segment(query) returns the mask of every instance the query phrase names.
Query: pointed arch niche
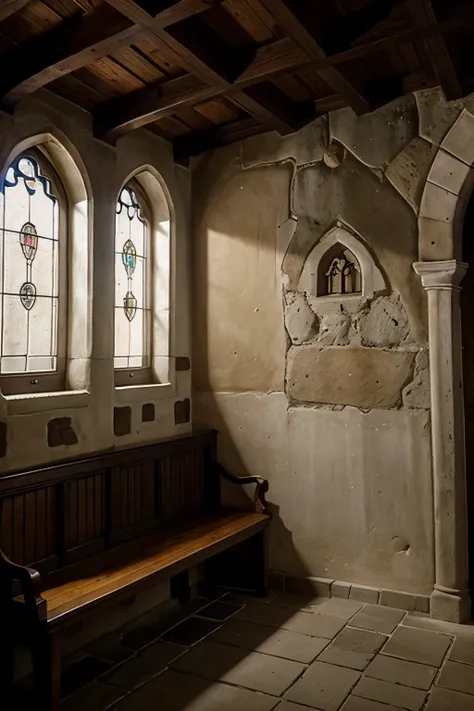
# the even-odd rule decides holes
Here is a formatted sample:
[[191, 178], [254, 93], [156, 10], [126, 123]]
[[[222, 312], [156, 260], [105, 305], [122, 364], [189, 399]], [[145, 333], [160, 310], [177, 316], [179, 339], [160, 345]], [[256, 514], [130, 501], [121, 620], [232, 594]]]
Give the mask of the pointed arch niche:
[[305, 291], [313, 302], [323, 307], [325, 305], [340, 304], [348, 306], [352, 303], [358, 304], [361, 298], [372, 298], [374, 294], [386, 290], [385, 280], [380, 270], [376, 265], [370, 253], [361, 240], [342, 226], [336, 226], [325, 233], [313, 248], [306, 259], [298, 284], [298, 291]]

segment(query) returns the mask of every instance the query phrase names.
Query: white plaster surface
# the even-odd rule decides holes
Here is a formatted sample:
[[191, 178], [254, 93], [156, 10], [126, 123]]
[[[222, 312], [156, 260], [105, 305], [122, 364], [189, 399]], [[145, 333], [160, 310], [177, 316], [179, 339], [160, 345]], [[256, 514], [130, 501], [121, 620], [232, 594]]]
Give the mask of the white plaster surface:
[[350, 407], [338, 412], [329, 409], [289, 408], [284, 394], [240, 393], [196, 393], [194, 402], [196, 423], [214, 426], [219, 429], [219, 456], [222, 463], [237, 474], [252, 473], [268, 477], [273, 514], [271, 556], [272, 568], [299, 576], [317, 576], [420, 593], [431, 593], [433, 577], [433, 537], [429, 414], [423, 411], [393, 411], [373, 410], [366, 414]]
[[194, 386], [200, 390], [283, 390], [285, 363], [285, 339], [280, 275], [274, 266], [284, 258], [278, 251], [277, 240], [278, 226], [288, 219], [291, 170], [289, 166], [273, 167], [269, 166], [233, 175], [219, 183], [206, 204], [196, 208], [193, 261], [196, 284], [208, 284], [208, 288], [196, 288], [193, 301], [195, 330], [194, 349]]

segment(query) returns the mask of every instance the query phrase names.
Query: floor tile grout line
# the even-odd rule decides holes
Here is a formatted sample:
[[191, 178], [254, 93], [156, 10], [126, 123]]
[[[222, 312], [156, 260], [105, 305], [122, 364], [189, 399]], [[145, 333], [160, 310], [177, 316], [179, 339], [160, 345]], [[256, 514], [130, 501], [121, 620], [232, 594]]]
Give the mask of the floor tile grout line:
[[[466, 662], [451, 659], [450, 655], [457, 637], [456, 633], [440, 630], [427, 630], [407, 624], [410, 619], [406, 610], [391, 633], [360, 627], [355, 627], [350, 624], [354, 617], [365, 609], [368, 603], [364, 603], [359, 610], [355, 612], [348, 619], [318, 612], [319, 606], [315, 606], [311, 613], [297, 606], [275, 605], [277, 607], [288, 609], [289, 617], [301, 611], [306, 614], [319, 616], [343, 622], [343, 627], [330, 639], [307, 634], [303, 632], [290, 630], [280, 626], [276, 627], [265, 622], [260, 622], [256, 620], [240, 620], [244, 623], [255, 625], [265, 625], [271, 628], [276, 633], [280, 630], [288, 631], [294, 634], [307, 636], [311, 638], [321, 640], [327, 643], [324, 649], [310, 662], [301, 662], [297, 660], [251, 649], [236, 646], [228, 642], [218, 642], [226, 646], [246, 651], [250, 654], [257, 653], [268, 658], [285, 660], [303, 665], [301, 672], [279, 695], [216, 679], [210, 679], [193, 672], [188, 672], [184, 670], [173, 670], [188, 675], [204, 679], [212, 683], [218, 683], [252, 692], [265, 694], [277, 700], [275, 708], [282, 702], [284, 696], [306, 673], [312, 664], [316, 662], [359, 672], [359, 678], [351, 688], [348, 694], [342, 702], [338, 709], [343, 708], [360, 680], [364, 678], [373, 678], [367, 676], [367, 670], [373, 660], [379, 655], [388, 659], [393, 659], [423, 666], [437, 667], [437, 671], [429, 690], [419, 689], [417, 690], [425, 692], [426, 698], [423, 705], [423, 709], [428, 702], [435, 687], [442, 688], [437, 683], [447, 662], [450, 661], [470, 668], [474, 666]], [[208, 602], [201, 608], [190, 613], [165, 630], [161, 634], [137, 650], [132, 649], [125, 644], [119, 645], [131, 653], [128, 658], [111, 666], [107, 671], [91, 679], [87, 683], [65, 698], [70, 698], [97, 682], [102, 683], [123, 693], [120, 702], [171, 669], [169, 665], [187, 654], [198, 645], [211, 637], [227, 623], [235, 620], [238, 613], [250, 604], [261, 602], [271, 605], [276, 600], [250, 600], [246, 602], [224, 603], [238, 606], [240, 608], [223, 620], [200, 617], [200, 612], [215, 603], [225, 601], [225, 596], [229, 593], [225, 593], [217, 598]], [[135, 660], [150, 647], [158, 642], [166, 644], [168, 640], [163, 640], [163, 636], [181, 624], [193, 618], [208, 620], [216, 624], [216, 627], [198, 640], [189, 645], [170, 641], [169, 643], [182, 647], [183, 651], [157, 673], [153, 675], [130, 690], [116, 685], [105, 680], [104, 677], [118, 670], [127, 663]], [[331, 662], [320, 661], [319, 658], [330, 645], [342, 634], [346, 628], [352, 630], [363, 631], [387, 637], [387, 640], [379, 651], [375, 653], [364, 670], [357, 670]], [[410, 660], [383, 652], [387, 644], [399, 628], [411, 629], [421, 632], [428, 632], [450, 638], [449, 644], [444, 654], [440, 666], [430, 664], [416, 660]], [[94, 656], [105, 661], [99, 653], [94, 654], [92, 649], [83, 656]], [[385, 682], [393, 683], [408, 689], [418, 689], [413, 687], [397, 682]], [[118, 701], [114, 701], [107, 709], [111, 710]], [[461, 692], [452, 688], [453, 692], [468, 694], [468, 692]], [[386, 702], [380, 701], [378, 703], [384, 704]], [[341, 602], [345, 601], [341, 597]], [[331, 599], [327, 598], [324, 602]]]
[[[283, 700], [282, 695], [277, 695], [273, 693], [266, 691], [236, 684], [222, 679], [211, 679], [198, 673], [194, 671], [193, 672], [183, 669], [175, 669], [171, 668], [171, 670], [177, 673], [182, 674], [186, 676], [195, 677], [206, 681], [211, 684], [215, 684], [217, 683], [226, 685], [231, 687], [262, 694], [278, 699], [279, 701]], [[286, 693], [287, 689], [281, 693]], [[315, 711], [319, 711], [316, 708]]]
[[[435, 676], [431, 689], [435, 686], [439, 686], [437, 682], [441, 676], [443, 670], [446, 664], [449, 659], [449, 655], [454, 645], [456, 637], [452, 637], [451, 642], [448, 647], [446, 651], [441, 664], [438, 669], [438, 673]], [[438, 688], [444, 688], [443, 686]]]

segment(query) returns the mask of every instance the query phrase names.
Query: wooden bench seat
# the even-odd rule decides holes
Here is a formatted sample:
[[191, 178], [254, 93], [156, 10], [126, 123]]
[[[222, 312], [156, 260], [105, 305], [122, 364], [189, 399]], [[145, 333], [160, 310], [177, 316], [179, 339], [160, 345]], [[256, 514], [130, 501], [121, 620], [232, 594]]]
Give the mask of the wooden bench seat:
[[49, 576], [46, 589], [42, 590], [42, 596], [47, 602], [47, 622], [63, 622], [68, 615], [78, 616], [82, 608], [87, 614], [92, 607], [118, 596], [125, 591], [129, 593], [164, 579], [168, 579], [193, 566], [260, 532], [268, 523], [268, 515], [235, 511], [230, 511], [193, 520], [176, 528], [171, 534], [161, 533], [152, 535], [108, 551], [106, 555], [96, 556], [87, 560], [82, 566], [74, 565], [66, 582], [55, 584], [54, 575]]
[[[39, 709], [56, 711], [60, 702], [61, 638], [64, 627], [169, 578], [171, 596], [183, 601], [189, 597], [188, 570], [203, 563], [207, 585], [225, 584], [261, 595], [266, 594], [266, 530], [270, 520], [265, 499], [268, 484], [263, 478], [253, 476], [237, 478], [227, 473], [216, 461], [216, 432], [206, 432], [174, 440], [4, 476], [0, 482], [0, 700], [13, 698], [13, 656], [15, 645], [22, 644], [30, 647]], [[256, 484], [254, 510], [232, 510], [221, 507], [220, 482], [222, 477], [238, 484]]]

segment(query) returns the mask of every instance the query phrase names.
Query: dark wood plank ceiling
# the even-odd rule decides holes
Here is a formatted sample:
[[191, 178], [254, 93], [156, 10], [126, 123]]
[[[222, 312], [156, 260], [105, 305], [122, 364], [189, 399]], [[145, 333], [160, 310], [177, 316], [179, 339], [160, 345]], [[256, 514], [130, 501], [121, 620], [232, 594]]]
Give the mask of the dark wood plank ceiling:
[[285, 136], [317, 116], [348, 105], [360, 115], [407, 92], [440, 84], [449, 100], [473, 90], [472, 49], [474, 45], [474, 3], [469, 0], [271, 0], [0, 0], [0, 106], [10, 112], [18, 102], [43, 86], [93, 113], [95, 136], [110, 142], [143, 126], [172, 142], [178, 161], [212, 147], [271, 130]]

